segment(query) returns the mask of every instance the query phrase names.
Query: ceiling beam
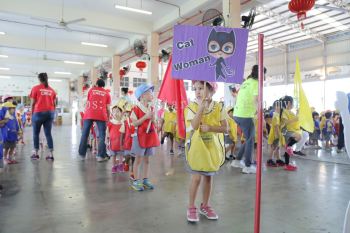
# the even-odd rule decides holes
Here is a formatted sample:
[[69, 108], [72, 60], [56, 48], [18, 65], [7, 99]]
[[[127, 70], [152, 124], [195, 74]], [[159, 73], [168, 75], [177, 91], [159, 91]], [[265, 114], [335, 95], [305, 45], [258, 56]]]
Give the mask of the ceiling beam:
[[326, 1], [328, 3], [333, 4], [333, 5], [342, 9], [348, 12], [349, 14], [350, 12], [350, 5], [345, 2], [346, 1], [340, 0], [323, 0]]
[[[145, 21], [133, 20], [125, 17], [117, 16], [117, 12], [113, 15], [98, 12], [98, 11], [87, 10], [87, 9], [82, 7], [78, 8], [67, 7], [63, 10], [65, 11], [64, 16], [67, 19], [71, 19], [84, 18], [87, 20], [78, 24], [80, 25], [97, 28], [101, 28], [114, 31], [121, 32], [130, 33], [140, 35], [149, 35], [152, 30], [152, 23]], [[59, 5], [50, 4], [49, 1], [43, 0], [28, 1], [16, 0], [9, 1], [1, 1], [1, 11], [35, 18], [43, 18], [57, 21], [58, 22], [61, 18], [61, 6]]]
[[258, 6], [257, 8], [256, 6], [257, 13], [265, 16], [269, 18], [274, 20], [282, 25], [288, 26], [290, 29], [295, 30], [303, 34], [321, 42], [325, 42], [325, 37], [322, 35], [313, 30], [308, 28], [309, 27], [304, 27], [304, 29], [302, 29], [300, 23], [298, 22], [294, 22], [287, 17], [280, 14], [263, 6]]

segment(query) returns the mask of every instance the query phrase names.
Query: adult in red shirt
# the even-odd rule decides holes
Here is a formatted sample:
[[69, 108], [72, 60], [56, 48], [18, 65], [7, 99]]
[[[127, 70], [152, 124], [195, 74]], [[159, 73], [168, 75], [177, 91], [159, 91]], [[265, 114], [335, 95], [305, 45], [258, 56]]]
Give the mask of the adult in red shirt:
[[101, 79], [99, 79], [96, 84], [96, 87], [91, 88], [88, 93], [86, 105], [84, 113], [83, 122], [83, 126], [81, 139], [79, 147], [79, 154], [83, 160], [85, 158], [87, 149], [87, 145], [90, 129], [94, 122], [96, 122], [99, 134], [97, 161], [102, 162], [108, 160], [107, 157], [105, 140], [106, 132], [106, 123], [109, 119], [111, 98], [107, 90], [104, 89], [106, 83]]
[[54, 120], [56, 103], [56, 94], [54, 90], [49, 86], [48, 81], [48, 77], [46, 73], [39, 73], [38, 77], [40, 84], [33, 87], [30, 94], [31, 101], [32, 117], [33, 134], [34, 146], [34, 151], [31, 157], [33, 160], [39, 159], [38, 150], [39, 152], [39, 138], [41, 127], [42, 126], [44, 127], [44, 131], [47, 141], [50, 152], [46, 159], [54, 161], [53, 152], [53, 141], [51, 132], [53, 120]]

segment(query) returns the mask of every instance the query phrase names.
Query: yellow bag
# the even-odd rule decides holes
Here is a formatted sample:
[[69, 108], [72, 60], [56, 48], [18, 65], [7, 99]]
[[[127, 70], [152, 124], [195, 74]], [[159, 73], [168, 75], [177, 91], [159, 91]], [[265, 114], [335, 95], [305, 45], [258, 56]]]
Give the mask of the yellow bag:
[[186, 148], [186, 159], [191, 170], [196, 171], [211, 172], [215, 172], [219, 170], [220, 166], [224, 164], [225, 158], [224, 153], [223, 134], [215, 133], [202, 133], [198, 130], [195, 130], [191, 138], [189, 143], [187, 143]]

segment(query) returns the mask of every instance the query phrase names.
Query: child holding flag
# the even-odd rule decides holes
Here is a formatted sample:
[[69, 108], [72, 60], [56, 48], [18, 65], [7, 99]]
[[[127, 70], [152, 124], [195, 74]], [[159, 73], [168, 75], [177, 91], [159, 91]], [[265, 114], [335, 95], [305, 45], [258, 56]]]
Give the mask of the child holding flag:
[[[155, 113], [154, 106], [150, 106], [153, 100], [153, 94], [154, 86], [147, 84], [142, 84], [137, 88], [135, 92], [135, 96], [139, 102], [139, 104], [133, 107], [131, 114], [132, 123], [135, 127], [136, 134], [133, 138], [132, 145], [132, 152], [135, 156], [134, 171], [134, 176], [135, 178], [131, 185], [132, 188], [137, 191], [142, 191], [146, 188], [147, 189], [154, 189], [153, 184], [149, 181], [148, 177], [149, 173], [149, 157], [155, 154], [154, 148], [159, 146], [160, 144], [155, 123], [156, 123]], [[139, 172], [139, 169], [142, 162], [143, 162], [143, 178], [141, 181], [141, 176]]]

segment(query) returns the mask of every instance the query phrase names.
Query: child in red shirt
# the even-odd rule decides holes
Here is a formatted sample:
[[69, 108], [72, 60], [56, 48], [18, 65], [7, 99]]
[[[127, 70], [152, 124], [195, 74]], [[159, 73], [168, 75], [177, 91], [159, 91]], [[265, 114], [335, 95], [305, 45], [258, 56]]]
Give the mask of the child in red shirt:
[[[107, 138], [109, 138], [109, 142], [110, 156], [111, 154], [113, 164], [112, 169], [112, 174], [114, 174], [120, 172], [124, 172], [123, 163], [123, 154], [124, 156], [122, 140], [125, 131], [123, 119], [123, 109], [124, 103], [121, 103], [124, 101], [119, 101], [117, 104], [112, 107], [112, 116], [110, 120], [107, 125]], [[119, 160], [118, 161], [117, 156], [119, 156]]]
[[133, 166], [134, 166], [135, 157], [131, 154], [133, 135], [135, 132], [135, 128], [132, 124], [132, 122], [130, 118], [132, 107], [130, 104], [127, 104], [124, 109], [124, 122], [125, 132], [122, 143], [124, 147], [125, 162], [124, 165], [124, 171], [129, 171], [129, 164], [131, 159], [130, 180], [134, 180]]
[[[142, 84], [136, 89], [135, 93], [135, 97], [139, 100], [139, 104], [133, 107], [131, 115], [132, 123], [135, 127], [136, 136], [134, 135], [132, 143], [132, 152], [135, 156], [134, 173], [135, 179], [130, 186], [137, 191], [142, 191], [145, 189], [154, 189], [153, 184], [149, 181], [148, 177], [149, 173], [149, 157], [155, 154], [154, 148], [159, 146], [160, 144], [155, 123], [156, 123], [156, 119], [154, 107], [152, 106], [153, 94], [154, 86], [147, 84]], [[143, 172], [142, 177], [138, 170], [143, 161]], [[141, 176], [143, 179], [141, 180]]]

